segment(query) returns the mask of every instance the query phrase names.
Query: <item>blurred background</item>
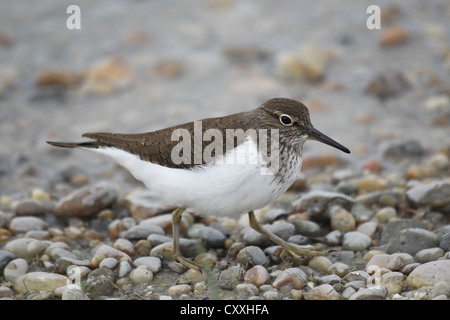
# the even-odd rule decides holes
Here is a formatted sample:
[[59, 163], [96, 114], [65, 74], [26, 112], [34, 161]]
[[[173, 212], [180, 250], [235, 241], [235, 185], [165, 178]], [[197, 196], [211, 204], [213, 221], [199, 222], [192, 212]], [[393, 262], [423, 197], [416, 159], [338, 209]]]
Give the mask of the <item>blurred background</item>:
[[[46, 187], [61, 170], [78, 170], [92, 176], [134, 183], [113, 173], [114, 165], [111, 160], [91, 153], [58, 149], [45, 144], [46, 140], [78, 141], [84, 132], [101, 131], [134, 133], [153, 130], [189, 121], [250, 110], [272, 97], [286, 97], [300, 100], [309, 107], [314, 126], [351, 149], [352, 155], [345, 155], [320, 143], [308, 142], [305, 146], [305, 157], [342, 161], [351, 168], [361, 169], [371, 160], [386, 166], [396, 164], [386, 160], [387, 154], [406, 151], [411, 154], [431, 153], [450, 145], [450, 0], [375, 1], [349, 0], [344, 1], [282, 0], [191, 0], [187, 1], [141, 0], [64, 1], [60, 0], [0, 1], [0, 194], [25, 192], [32, 187]], [[381, 9], [381, 29], [369, 30], [367, 7], [376, 3]], [[71, 4], [80, 7], [80, 29], [68, 29], [67, 24], [71, 17], [66, 11]]]

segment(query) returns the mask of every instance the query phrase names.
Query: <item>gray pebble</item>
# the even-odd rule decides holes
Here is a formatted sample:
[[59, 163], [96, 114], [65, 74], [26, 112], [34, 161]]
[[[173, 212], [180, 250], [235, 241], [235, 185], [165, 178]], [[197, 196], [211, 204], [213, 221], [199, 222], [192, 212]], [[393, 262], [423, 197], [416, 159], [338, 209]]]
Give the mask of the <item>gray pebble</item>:
[[362, 251], [366, 249], [371, 245], [372, 241], [372, 239], [368, 236], [362, 233], [356, 231], [352, 231], [344, 234], [343, 241], [342, 246], [343, 244], [343, 249], [347, 250], [356, 251]]
[[153, 247], [157, 246], [163, 243], [170, 242], [173, 240], [172, 238], [164, 235], [156, 234], [150, 234], [147, 239]]
[[65, 288], [62, 294], [61, 299], [62, 300], [90, 300], [90, 298], [89, 297], [81, 287], [72, 285]]
[[439, 181], [426, 184], [420, 184], [412, 188], [406, 192], [406, 198], [408, 202], [415, 206], [419, 207], [428, 206], [434, 209], [450, 209], [450, 182], [444, 181]]
[[[118, 237], [123, 238], [130, 240], [135, 240], [146, 239], [152, 232], [152, 231], [146, 228], [142, 227], [138, 225], [120, 233]], [[163, 229], [158, 226], [154, 227], [158, 227], [162, 230]]]
[[311, 240], [307, 237], [303, 235], [294, 235], [290, 237], [289, 238], [287, 241], [288, 242], [294, 243], [298, 245], [304, 245], [311, 244]]
[[109, 269], [105, 268], [99, 268], [92, 271], [89, 275], [87, 279], [88, 291], [91, 296], [95, 297], [104, 296], [108, 296], [112, 295], [115, 289], [114, 282], [115, 284], [115, 277], [114, 272]]
[[439, 245], [439, 237], [432, 232], [424, 229], [418, 228], [411, 228], [402, 230], [393, 236], [391, 240], [390, 240], [386, 249], [386, 253], [405, 252], [414, 255], [418, 252], [423, 249], [435, 247]]
[[47, 224], [41, 219], [36, 217], [30, 216], [24, 216], [22, 217], [16, 217], [11, 220], [9, 225], [9, 229], [13, 234], [24, 233], [25, 233], [29, 231], [39, 230], [38, 231], [47, 229]]
[[440, 241], [439, 246], [441, 248], [446, 252], [450, 251], [450, 232], [448, 232], [443, 235]]
[[20, 258], [12, 260], [8, 263], [4, 269], [3, 274], [6, 281], [13, 282], [19, 277], [27, 273], [28, 268], [28, 264], [26, 260], [21, 258]]
[[3, 270], [8, 263], [12, 260], [17, 258], [17, 256], [15, 254], [4, 250], [0, 250], [0, 275], [3, 271]]
[[199, 230], [199, 236], [203, 243], [207, 248], [212, 248], [214, 249], [223, 247], [226, 237], [221, 231], [211, 227], [204, 227]]
[[435, 247], [437, 248], [430, 248], [421, 250], [415, 254], [415, 260], [420, 263], [424, 263], [436, 260], [443, 256], [445, 252], [441, 248]]
[[341, 244], [342, 236], [342, 232], [338, 230], [333, 230], [325, 236], [325, 243], [330, 246], [338, 246]]
[[[249, 227], [244, 229], [242, 233], [242, 239], [246, 244], [251, 245], [262, 247], [266, 247], [275, 244], [271, 240], [266, 237], [252, 228]], [[294, 234], [295, 227], [290, 223], [279, 223], [271, 225], [264, 225], [265, 229], [273, 233], [284, 240], [288, 240], [287, 239]]]
[[159, 258], [155, 257], [139, 257], [133, 261], [133, 264], [136, 266], [145, 265], [149, 267], [152, 272], [153, 273], [157, 273], [161, 268], [161, 261]]
[[342, 279], [338, 275], [334, 274], [330, 274], [332, 275], [327, 275], [319, 278], [320, 283], [324, 284], [328, 284], [333, 285], [339, 283], [341, 283]]
[[427, 226], [425, 222], [413, 219], [401, 219], [399, 220], [391, 221], [387, 223], [382, 225], [381, 232], [381, 244], [386, 244], [399, 232], [404, 229], [413, 228], [419, 228], [426, 229]]
[[312, 221], [299, 220], [295, 220], [291, 223], [294, 225], [296, 234], [300, 234], [309, 237], [315, 237], [320, 236], [321, 232], [321, 230], [320, 226], [316, 223]]
[[258, 265], [266, 266], [269, 264], [269, 260], [265, 254], [262, 249], [256, 246], [248, 246], [239, 251], [239, 252], [236, 258], [236, 261], [240, 263], [246, 267]]
[[364, 288], [360, 288], [357, 292], [350, 296], [349, 300], [385, 300], [388, 294], [388, 290], [385, 288], [387, 287], [379, 286], [373, 286], [375, 287]]
[[218, 280], [218, 286], [223, 289], [228, 290], [233, 290], [237, 284], [241, 283], [243, 279], [245, 273], [245, 269], [243, 267], [239, 266], [232, 266], [226, 269], [221, 272], [220, 272]]

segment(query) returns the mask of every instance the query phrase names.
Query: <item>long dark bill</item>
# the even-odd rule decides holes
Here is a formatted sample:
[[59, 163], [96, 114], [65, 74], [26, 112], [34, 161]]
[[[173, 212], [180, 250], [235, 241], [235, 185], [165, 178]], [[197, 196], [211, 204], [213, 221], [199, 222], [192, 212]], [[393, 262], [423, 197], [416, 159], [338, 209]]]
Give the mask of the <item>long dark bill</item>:
[[350, 153], [350, 150], [336, 141], [324, 134], [319, 131], [313, 127], [312, 126], [308, 133], [309, 137], [309, 139], [315, 140], [323, 143], [338, 149], [346, 153]]

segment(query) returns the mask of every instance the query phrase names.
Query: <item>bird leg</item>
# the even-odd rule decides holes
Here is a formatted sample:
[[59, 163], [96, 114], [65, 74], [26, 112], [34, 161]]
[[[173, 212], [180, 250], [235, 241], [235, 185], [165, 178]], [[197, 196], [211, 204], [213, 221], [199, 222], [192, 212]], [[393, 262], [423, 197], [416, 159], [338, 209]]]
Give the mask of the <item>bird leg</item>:
[[283, 250], [288, 253], [296, 260], [305, 260], [300, 256], [313, 256], [326, 255], [326, 252], [316, 251], [324, 246], [323, 245], [319, 245], [311, 247], [302, 247], [291, 244], [288, 243], [276, 235], [262, 227], [257, 220], [253, 211], [249, 211], [249, 221], [251, 227], [271, 240], [282, 247]]

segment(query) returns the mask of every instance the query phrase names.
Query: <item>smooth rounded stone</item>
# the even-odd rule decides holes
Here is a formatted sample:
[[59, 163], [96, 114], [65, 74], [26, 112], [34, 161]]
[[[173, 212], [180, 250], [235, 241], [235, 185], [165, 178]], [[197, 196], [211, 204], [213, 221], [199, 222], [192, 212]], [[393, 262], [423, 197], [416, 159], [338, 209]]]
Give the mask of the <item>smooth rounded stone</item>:
[[342, 292], [342, 299], [348, 300], [356, 291], [353, 287], [349, 287], [345, 288]]
[[401, 270], [404, 266], [405, 265], [401, 258], [398, 256], [387, 254], [379, 254], [375, 255], [367, 262], [366, 267], [366, 271], [370, 273], [377, 271], [377, 269], [381, 268], [385, 268], [390, 270], [395, 271]]
[[87, 286], [87, 291], [91, 297], [108, 296], [112, 295], [115, 289], [115, 276], [113, 271], [109, 269], [105, 268], [99, 268], [92, 271], [89, 275], [86, 282]]
[[366, 286], [366, 281], [364, 280], [353, 280], [355, 281], [350, 281], [345, 283], [344, 288], [352, 287], [356, 291], [360, 289], [361, 288], [365, 288]]
[[61, 300], [90, 300], [89, 296], [88, 296], [82, 288], [76, 285], [70, 285], [65, 287], [63, 291], [61, 296]]
[[199, 234], [198, 234], [204, 245], [208, 248], [216, 249], [217, 248], [222, 248], [226, 239], [226, 237], [220, 230], [210, 227], [204, 227], [199, 230]]
[[259, 265], [265, 266], [269, 265], [269, 260], [265, 254], [262, 249], [256, 246], [248, 246], [239, 251], [239, 252], [236, 258], [236, 261], [240, 263], [245, 267]]
[[2, 285], [0, 287], [0, 300], [7, 299], [12, 298], [10, 299], [14, 298], [14, 291], [9, 288], [9, 287]]
[[66, 285], [69, 283], [69, 279], [65, 276], [58, 274], [54, 273], [42, 272], [29, 272], [17, 278], [13, 286], [14, 291], [18, 293], [24, 293], [30, 291], [36, 291], [38, 292], [42, 291], [49, 292], [54, 292], [58, 288]]
[[381, 235], [380, 244], [388, 244], [394, 236], [395, 236], [402, 230], [410, 228], [416, 228], [427, 229], [427, 224], [423, 221], [418, 220], [414, 219], [402, 219], [398, 220], [389, 221], [388, 223], [382, 224], [381, 229]]
[[[134, 226], [127, 230], [120, 232], [119, 236], [120, 238], [124, 238], [130, 240], [134, 240], [147, 239], [147, 238], [152, 232], [152, 231], [146, 228], [142, 227], [138, 225], [139, 226]], [[158, 227], [161, 229], [163, 228]], [[154, 226], [157, 227], [159, 226]]]
[[[107, 228], [109, 232], [110, 237], [113, 238], [118, 238], [120, 233], [124, 231], [128, 230], [133, 227], [136, 226], [136, 222], [133, 218], [127, 217], [126, 218], [120, 219], [116, 219], [112, 221], [109, 223]], [[101, 213], [105, 211], [104, 210], [99, 213], [99, 217]]]
[[242, 299], [247, 299], [253, 296], [257, 296], [259, 294], [259, 290], [258, 287], [253, 284], [249, 283], [241, 283], [235, 286], [237, 287], [235, 288], [237, 296]]
[[307, 245], [311, 244], [311, 240], [307, 237], [303, 235], [294, 235], [290, 237], [289, 237], [287, 241], [288, 242], [296, 244], [301, 246], [303, 245]]
[[133, 256], [134, 254], [134, 246], [132, 242], [127, 239], [119, 238], [118, 240], [117, 238], [113, 245], [114, 248], [123, 252], [130, 256]]
[[159, 258], [155, 257], [139, 257], [133, 261], [133, 264], [136, 266], [144, 265], [148, 266], [153, 273], [157, 273], [161, 268], [161, 261]]
[[154, 194], [150, 191], [142, 191], [140, 192], [134, 192], [130, 194], [125, 197], [125, 203], [128, 208], [130, 212], [132, 217], [137, 221], [142, 221], [146, 219], [157, 215], [175, 210], [176, 208], [172, 206], [168, 206], [162, 203], [160, 198], [159, 198]]
[[439, 245], [439, 237], [432, 232], [424, 229], [418, 228], [411, 228], [402, 230], [393, 236], [389, 242], [385, 252], [390, 253], [401, 252], [408, 253], [414, 255], [421, 250], [429, 248], [436, 247]]
[[388, 188], [388, 183], [384, 178], [374, 175], [368, 175], [358, 178], [352, 179], [350, 182], [356, 185], [358, 189], [358, 193], [361, 194], [382, 190], [384, 190]]
[[59, 200], [56, 205], [55, 211], [55, 215], [60, 218], [66, 219], [75, 217], [82, 218], [88, 218], [111, 206], [117, 200], [118, 194], [117, 190], [111, 186], [111, 184], [105, 182], [101, 182], [94, 185], [89, 185], [76, 190]]
[[16, 217], [11, 220], [9, 226], [9, 230], [14, 234], [25, 233], [29, 231], [36, 230], [43, 230], [47, 229], [47, 224], [41, 219], [36, 217], [30, 216], [22, 216], [20, 217]]
[[334, 289], [332, 285], [328, 284], [322, 284], [313, 288], [307, 292], [303, 294], [305, 300], [340, 300], [341, 298], [338, 292]]
[[244, 281], [257, 287], [258, 288], [265, 284], [269, 283], [270, 279], [270, 276], [266, 268], [260, 265], [256, 265], [245, 272], [244, 277]]
[[233, 290], [237, 284], [241, 283], [245, 273], [245, 269], [241, 266], [237, 265], [239, 266], [232, 266], [220, 272], [218, 280], [218, 284], [219, 288], [227, 290]]
[[56, 205], [56, 203], [52, 201], [46, 200], [40, 200], [26, 199], [28, 200], [23, 200], [18, 203], [14, 208], [14, 210], [17, 216], [31, 216], [42, 215], [46, 213], [54, 213]]
[[395, 208], [391, 207], [386, 207], [381, 209], [376, 212], [375, 217], [379, 222], [383, 223], [387, 222], [392, 219], [396, 217], [397, 217], [397, 212]]
[[60, 258], [68, 258], [75, 259], [77, 258], [75, 254], [70, 250], [61, 247], [57, 247], [52, 250], [51, 251], [51, 255], [50, 255], [53, 260], [56, 260]]
[[281, 263], [282, 259], [281, 255], [282, 255], [284, 251], [281, 246], [276, 245], [274, 246], [268, 247], [264, 249], [264, 253], [270, 258], [270, 260], [277, 264]]
[[436, 248], [432, 248], [424, 249], [416, 253], [415, 258], [416, 261], [420, 263], [424, 263], [436, 260], [444, 256], [445, 252], [441, 248], [437, 247]]
[[389, 272], [382, 275], [381, 278], [380, 282], [381, 286], [382, 286], [386, 287], [389, 296], [396, 294], [400, 294], [404, 289], [406, 287], [405, 276], [400, 272]]
[[348, 211], [342, 208], [340, 208], [336, 210], [331, 210], [330, 215], [330, 223], [333, 230], [338, 230], [344, 233], [346, 232], [355, 230], [356, 225], [356, 221], [353, 215]]
[[4, 269], [3, 272], [4, 277], [6, 281], [13, 282], [19, 277], [25, 274], [28, 270], [28, 264], [26, 260], [21, 258], [17, 258], [9, 262]]
[[99, 263], [105, 258], [107, 257], [111, 257], [116, 259], [120, 261], [124, 259], [128, 261], [132, 261], [128, 254], [112, 247], [108, 245], [101, 245], [95, 252], [92, 259], [91, 258], [91, 263], [94, 268], [98, 267]]
[[119, 262], [117, 259], [111, 257], [107, 257], [100, 262], [99, 267], [100, 268], [105, 268], [113, 270], [115, 269]]
[[129, 262], [127, 261], [120, 261], [117, 269], [117, 273], [119, 278], [123, 278], [129, 275], [133, 268]]
[[350, 272], [351, 268], [351, 267], [346, 264], [340, 262], [336, 262], [336, 263], [331, 264], [327, 270], [328, 274], [335, 274], [339, 276], [339, 277], [343, 277]]
[[314, 190], [305, 194], [298, 199], [292, 202], [291, 206], [292, 212], [305, 212], [311, 215], [314, 220], [319, 220], [328, 219], [329, 215], [329, 209], [334, 206], [341, 207], [349, 211], [353, 205], [354, 201], [351, 197], [341, 193], [318, 190]]
[[448, 232], [442, 236], [440, 241], [439, 246], [441, 248], [446, 252], [449, 252], [450, 250], [450, 232]]
[[6, 265], [11, 261], [17, 258], [17, 256], [13, 253], [8, 251], [2, 250], [0, 250], [0, 274], [2, 273]]
[[191, 291], [192, 290], [190, 285], [186, 284], [178, 284], [180, 285], [175, 285], [168, 288], [168, 294], [172, 296], [179, 296], [183, 294], [189, 294]]
[[431, 286], [437, 283], [442, 281], [450, 283], [450, 260], [439, 260], [425, 263], [415, 268], [407, 277], [406, 282], [409, 287], [415, 288], [419, 288], [423, 286]]
[[372, 243], [372, 239], [368, 236], [362, 233], [355, 231], [351, 231], [346, 233], [345, 232], [343, 239], [342, 246], [344, 250], [358, 251], [362, 251], [367, 249]]
[[339, 182], [334, 191], [338, 193], [341, 193], [350, 196], [358, 193], [358, 187], [354, 183], [347, 181], [342, 181], [340, 182]]
[[349, 283], [347, 282], [358, 281], [362, 281], [366, 282], [368, 278], [369, 280], [370, 275], [366, 272], [362, 270], [355, 270], [357, 271], [352, 271], [347, 274], [343, 279], [344, 282]]
[[316, 270], [320, 270], [322, 272], [327, 273], [332, 263], [327, 257], [323, 256], [315, 256], [311, 258], [312, 259], [308, 262], [308, 266], [312, 269]]
[[165, 235], [166, 233], [163, 228], [163, 227], [154, 223], [150, 220], [144, 220], [139, 223], [138, 227], [144, 228], [144, 229], [148, 230], [150, 236], [151, 233], [152, 234]]
[[153, 247], [157, 246], [164, 243], [171, 242], [173, 239], [170, 237], [164, 235], [154, 234], [150, 234], [147, 239], [152, 246]]
[[48, 246], [47, 242], [31, 238], [18, 238], [20, 239], [15, 239], [8, 242], [4, 247], [5, 250], [10, 252], [20, 258], [28, 259], [32, 259], [40, 255], [45, 251]]
[[300, 234], [309, 237], [315, 237], [320, 236], [321, 230], [320, 226], [316, 223], [312, 221], [298, 220], [293, 220], [291, 223], [294, 225], [296, 234]]
[[129, 276], [132, 282], [137, 285], [137, 284], [148, 283], [152, 281], [153, 277], [153, 273], [150, 267], [146, 265], [138, 265], [136, 269], [132, 270]]
[[350, 296], [349, 300], [385, 300], [388, 295], [388, 290], [383, 286], [374, 286], [372, 287], [364, 288], [360, 288], [357, 292]]
[[263, 293], [263, 299], [266, 300], [280, 300], [281, 297], [279, 293], [275, 291], [267, 291]]
[[335, 274], [331, 274], [333, 275], [327, 275], [319, 278], [320, 283], [325, 284], [326, 284], [332, 285], [337, 284], [342, 282], [342, 278]]
[[365, 222], [369, 221], [373, 216], [376, 213], [369, 207], [364, 206], [366, 205], [360, 205], [362, 204], [355, 203], [355, 204], [352, 208], [351, 212], [352, 214], [355, 218], [358, 223]]
[[[252, 228], [248, 227], [242, 231], [242, 241], [249, 245], [263, 247], [267, 247], [274, 244], [272, 241], [263, 235]], [[278, 223], [276, 224], [268, 225], [264, 225], [264, 228], [273, 233], [287, 242], [288, 238], [294, 235], [295, 227], [290, 223]]]
[[325, 243], [330, 246], [338, 246], [341, 244], [342, 238], [343, 235], [341, 231], [337, 230], [334, 230], [330, 232], [325, 236]]
[[364, 234], [368, 236], [372, 239], [374, 239], [378, 229], [378, 223], [373, 221], [369, 221], [361, 224], [357, 227], [356, 231]]
[[426, 184], [420, 184], [412, 188], [406, 192], [406, 198], [409, 203], [414, 206], [419, 207], [428, 206], [436, 210], [447, 208], [448, 210], [450, 207], [450, 182], [446, 181], [439, 181]]
[[305, 285], [307, 281], [307, 275], [302, 269], [295, 267], [291, 268], [288, 268], [282, 271], [276, 278], [273, 282], [272, 286], [278, 290], [282, 289], [302, 289]]

